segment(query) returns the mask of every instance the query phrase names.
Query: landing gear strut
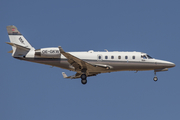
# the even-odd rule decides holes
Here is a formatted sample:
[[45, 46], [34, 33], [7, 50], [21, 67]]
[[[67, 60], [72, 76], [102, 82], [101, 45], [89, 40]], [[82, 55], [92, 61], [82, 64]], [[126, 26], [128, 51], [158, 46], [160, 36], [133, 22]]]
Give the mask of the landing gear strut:
[[154, 70], [154, 74], [156, 76], [152, 79], [156, 82], [158, 79], [156, 75], [156, 72]]
[[82, 74], [81, 77], [81, 82], [84, 86], [87, 82], [87, 78], [86, 80], [87, 77], [86, 74]]

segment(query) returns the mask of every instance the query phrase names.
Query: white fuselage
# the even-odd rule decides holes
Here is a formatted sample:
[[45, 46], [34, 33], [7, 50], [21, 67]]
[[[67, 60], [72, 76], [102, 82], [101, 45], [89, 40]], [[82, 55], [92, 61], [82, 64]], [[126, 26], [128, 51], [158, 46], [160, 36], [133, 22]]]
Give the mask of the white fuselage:
[[[107, 65], [104, 67], [109, 67], [109, 69], [108, 70], [100, 71], [88, 71], [91, 72], [97, 72], [101, 73], [119, 71], [135, 71], [154, 70], [168, 68], [174, 67], [175, 65], [174, 63], [166, 61], [154, 59], [147, 55], [147, 54], [139, 52], [120, 52], [116, 51], [112, 52], [95, 52], [92, 50], [91, 50], [87, 52], [67, 52], [70, 53], [72, 55], [93, 65], [97, 65], [100, 66]], [[73, 71], [76, 71], [73, 66], [69, 64], [66, 57], [63, 56], [60, 52], [58, 48], [44, 48], [39, 50], [33, 51], [35, 50], [30, 51], [24, 58], [18, 58], [20, 59], [33, 62], [54, 66]], [[39, 54], [35, 54], [38, 53], [39, 51]]]

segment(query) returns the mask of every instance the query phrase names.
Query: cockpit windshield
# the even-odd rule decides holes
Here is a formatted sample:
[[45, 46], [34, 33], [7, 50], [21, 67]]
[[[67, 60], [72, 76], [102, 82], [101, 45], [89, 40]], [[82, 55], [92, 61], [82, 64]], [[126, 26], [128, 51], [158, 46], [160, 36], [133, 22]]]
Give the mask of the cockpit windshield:
[[141, 58], [144, 59], [153, 59], [151, 56], [147, 55], [141, 55]]
[[151, 56], [147, 55], [148, 59], [153, 59]]

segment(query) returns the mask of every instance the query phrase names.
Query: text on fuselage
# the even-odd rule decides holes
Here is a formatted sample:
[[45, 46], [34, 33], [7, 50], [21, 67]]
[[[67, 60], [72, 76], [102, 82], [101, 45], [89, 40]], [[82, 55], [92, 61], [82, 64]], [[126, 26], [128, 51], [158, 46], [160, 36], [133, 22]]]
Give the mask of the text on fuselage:
[[60, 53], [59, 50], [42, 50], [42, 54], [59, 54]]

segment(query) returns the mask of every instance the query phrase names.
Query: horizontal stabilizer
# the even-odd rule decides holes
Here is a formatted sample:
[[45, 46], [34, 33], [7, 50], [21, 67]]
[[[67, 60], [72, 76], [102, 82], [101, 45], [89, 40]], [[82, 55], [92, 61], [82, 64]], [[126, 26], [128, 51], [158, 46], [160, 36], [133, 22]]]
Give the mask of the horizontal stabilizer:
[[5, 42], [8, 44], [15, 47], [22, 49], [26, 51], [29, 51], [31, 49], [24, 46], [19, 45], [14, 43], [9, 42]]

